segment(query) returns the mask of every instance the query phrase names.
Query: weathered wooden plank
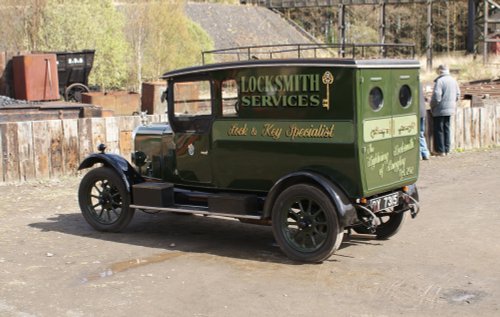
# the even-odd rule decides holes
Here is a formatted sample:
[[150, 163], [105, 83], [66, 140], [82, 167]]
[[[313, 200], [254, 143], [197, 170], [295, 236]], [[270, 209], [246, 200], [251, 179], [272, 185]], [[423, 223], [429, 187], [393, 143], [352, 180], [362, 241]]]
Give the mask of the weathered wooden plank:
[[125, 117], [120, 117], [119, 120], [120, 129], [119, 136], [119, 144], [120, 154], [128, 160], [130, 159], [130, 154], [132, 153], [133, 149], [132, 134], [137, 125], [136, 117], [132, 116]]
[[96, 151], [96, 149], [93, 149], [92, 138], [92, 122], [91, 118], [84, 118], [78, 120], [78, 125], [79, 147], [79, 158], [81, 162], [91, 153]]
[[487, 108], [488, 112], [487, 117], [487, 122], [489, 131], [488, 136], [489, 146], [494, 146], [496, 143], [496, 111], [495, 106], [488, 106]]
[[2, 127], [4, 125], [0, 124], [0, 182], [4, 182], [4, 167], [3, 169], [4, 163], [4, 152], [3, 143], [4, 135]]
[[500, 145], [500, 105], [498, 106], [496, 106], [495, 111], [496, 121], [495, 119], [496, 137], [496, 144], [499, 145]]
[[481, 143], [480, 124], [481, 124], [480, 117], [480, 108], [471, 108], [472, 113], [471, 130], [471, 134], [472, 148], [479, 148], [481, 147]]
[[31, 180], [35, 178], [34, 155], [33, 137], [32, 122], [18, 122], [17, 125], [18, 145], [19, 159], [19, 163], [20, 179], [25, 181], [27, 180]]
[[490, 110], [486, 107], [482, 107], [484, 108], [479, 108], [480, 118], [480, 146], [481, 148], [490, 147], [492, 144], [491, 140], [492, 128], [491, 122], [489, 117], [491, 116], [489, 114]]
[[121, 116], [116, 118], [119, 120], [120, 131], [133, 131], [135, 127], [135, 125], [134, 116]]
[[134, 132], [128, 131], [120, 131], [120, 155], [122, 156], [128, 160], [130, 160], [130, 156], [133, 150], [132, 133]]
[[106, 123], [105, 118], [91, 118], [92, 124], [92, 146], [93, 152], [96, 152], [97, 150], [98, 145], [102, 144], [106, 144]]
[[62, 121], [63, 131], [63, 164], [64, 170], [66, 175], [72, 175], [76, 174], [78, 166], [80, 161], [79, 156], [79, 148], [78, 123], [78, 119], [68, 119]]
[[463, 109], [464, 123], [463, 129], [464, 133], [464, 149], [468, 149], [472, 148], [472, 131], [471, 133], [472, 126], [471, 128], [472, 122], [472, 108], [465, 108]]
[[450, 119], [450, 150], [456, 148], [456, 143], [455, 128], [456, 130], [455, 121], [456, 120], [455, 116], [451, 116]]
[[62, 124], [61, 120], [49, 120], [48, 123], [49, 134], [50, 144], [50, 152], [49, 150], [50, 158], [50, 166], [49, 173], [51, 178], [58, 177], [64, 175], [64, 171], [63, 154], [62, 156], [63, 148], [62, 144], [63, 142], [63, 131]]
[[464, 117], [463, 119], [464, 113], [464, 109], [462, 108], [458, 108], [456, 112], [454, 120], [454, 125], [455, 145], [454, 149], [463, 149], [464, 147]]
[[3, 163], [4, 173], [4, 178], [6, 182], [14, 182], [20, 180], [19, 161], [19, 147], [17, 129], [17, 123], [6, 123], [1, 125], [3, 137], [4, 165]]
[[35, 176], [37, 179], [50, 178], [50, 141], [49, 134], [50, 134], [48, 121], [34, 121], [32, 125], [33, 131], [33, 137], [34, 159]]
[[106, 131], [105, 129], [106, 136], [106, 140], [107, 152], [113, 153], [116, 154], [120, 154], [119, 141], [119, 119], [118, 121], [116, 117], [107, 117], [109, 118], [105, 118], [105, 123]]
[[426, 112], [425, 128], [425, 132], [428, 149], [430, 152], [434, 152], [434, 141], [433, 134], [434, 136], [433, 129], [433, 118], [429, 109]]

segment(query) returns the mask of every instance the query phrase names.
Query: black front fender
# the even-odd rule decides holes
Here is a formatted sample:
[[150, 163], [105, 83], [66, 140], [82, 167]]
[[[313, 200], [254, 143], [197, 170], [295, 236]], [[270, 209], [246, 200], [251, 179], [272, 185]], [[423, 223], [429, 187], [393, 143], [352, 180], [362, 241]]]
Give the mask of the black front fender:
[[89, 168], [93, 166], [98, 163], [100, 163], [107, 167], [114, 169], [123, 180], [129, 193], [131, 189], [131, 185], [138, 183], [145, 182], [144, 178], [133, 168], [129, 162], [119, 155], [113, 154], [94, 153], [90, 155], [81, 162], [78, 170]]

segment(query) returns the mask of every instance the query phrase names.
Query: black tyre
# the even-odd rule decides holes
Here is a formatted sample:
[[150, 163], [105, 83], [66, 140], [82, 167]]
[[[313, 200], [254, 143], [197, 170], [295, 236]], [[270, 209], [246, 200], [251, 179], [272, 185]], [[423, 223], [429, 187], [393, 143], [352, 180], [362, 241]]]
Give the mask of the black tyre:
[[326, 194], [318, 188], [307, 184], [298, 184], [290, 187], [285, 190], [280, 194], [275, 202], [272, 213], [272, 226], [274, 235], [281, 249], [290, 259], [303, 262], [320, 262], [329, 258], [339, 247], [342, 241], [344, 230], [340, 226], [336, 209], [332, 202]]
[[130, 196], [121, 177], [112, 169], [105, 167], [101, 167], [89, 171], [83, 178], [80, 184], [78, 195], [80, 208], [83, 215], [87, 222], [94, 228], [99, 231], [118, 232], [122, 230], [128, 225], [132, 218], [135, 210], [130, 208]]
[[377, 239], [383, 240], [391, 237], [397, 233], [401, 228], [403, 224], [406, 217], [406, 212], [392, 212], [390, 213], [380, 213], [378, 217], [381, 223], [375, 230], [375, 232], [373, 233], [367, 228], [363, 226], [359, 226], [351, 228], [356, 232], [362, 234], [376, 234]]

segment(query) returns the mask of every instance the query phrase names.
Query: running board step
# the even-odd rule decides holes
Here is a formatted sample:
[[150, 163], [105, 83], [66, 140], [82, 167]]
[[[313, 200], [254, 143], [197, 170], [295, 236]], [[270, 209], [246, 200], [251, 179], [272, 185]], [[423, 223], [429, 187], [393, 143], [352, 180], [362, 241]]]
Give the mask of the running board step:
[[134, 184], [132, 187], [132, 194], [133, 205], [137, 205], [155, 207], [168, 207], [174, 205], [174, 185], [170, 183], [156, 182], [143, 182], [145, 183]]

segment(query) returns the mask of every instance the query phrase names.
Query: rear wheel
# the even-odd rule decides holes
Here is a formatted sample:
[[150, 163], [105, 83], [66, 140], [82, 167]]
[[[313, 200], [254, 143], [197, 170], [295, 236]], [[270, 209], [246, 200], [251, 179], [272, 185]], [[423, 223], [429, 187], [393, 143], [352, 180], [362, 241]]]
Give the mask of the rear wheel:
[[83, 178], [80, 184], [78, 195], [80, 208], [83, 215], [87, 222], [95, 229], [101, 231], [118, 232], [124, 229], [128, 225], [132, 218], [135, 210], [130, 208], [130, 196], [122, 179], [114, 170], [106, 167], [101, 167], [89, 171]]
[[343, 235], [343, 229], [339, 223], [337, 212], [335, 207], [327, 195], [317, 187], [306, 184], [298, 184], [290, 187], [283, 191], [278, 197], [273, 207], [272, 220], [273, 233], [281, 249], [290, 259], [305, 262], [320, 262], [329, 258], [339, 247], [342, 241]]

